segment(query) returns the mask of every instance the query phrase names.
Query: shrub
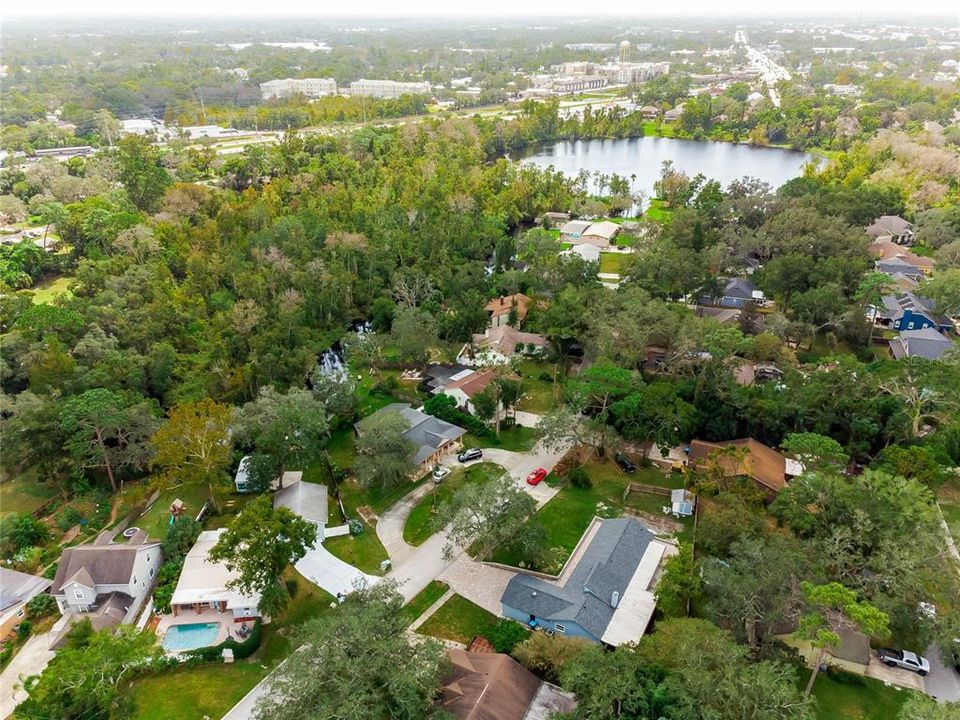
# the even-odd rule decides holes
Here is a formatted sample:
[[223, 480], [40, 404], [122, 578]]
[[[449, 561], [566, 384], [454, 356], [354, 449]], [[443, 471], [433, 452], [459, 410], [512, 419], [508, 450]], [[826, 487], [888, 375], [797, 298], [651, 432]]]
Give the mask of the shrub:
[[546, 382], [553, 383], [554, 379], [552, 374], [545, 371], [543, 371], [537, 376], [539, 380]]
[[45, 569], [42, 575], [45, 579], [54, 579], [56, 575], [58, 568], [58, 562], [54, 562]]
[[72, 506], [68, 505], [57, 515], [56, 524], [60, 530], [65, 532], [80, 522], [83, 518], [80, 512]]
[[583, 638], [554, 635], [550, 636], [542, 632], [535, 632], [530, 634], [528, 638], [516, 646], [512, 654], [521, 664], [550, 682], [559, 683], [560, 673], [563, 667], [585, 649], [592, 645], [589, 641]]
[[365, 528], [363, 523], [360, 519], [356, 518], [350, 518], [347, 522], [349, 529], [351, 535], [359, 535], [363, 533]]
[[188, 657], [188, 663], [192, 657], [207, 662], [222, 661], [222, 650], [232, 648], [235, 659], [244, 659], [253, 654], [259, 647], [262, 641], [261, 622], [255, 621], [250, 633], [246, 639], [239, 642], [231, 637], [218, 645], [196, 649], [182, 653]]
[[573, 487], [580, 489], [590, 489], [592, 486], [592, 482], [587, 472], [582, 466], [574, 467], [567, 475], [567, 478]]
[[486, 634], [498, 653], [511, 653], [516, 645], [526, 640], [530, 633], [524, 626], [517, 622], [509, 620], [502, 619]]
[[17, 633], [18, 639], [23, 640], [27, 638], [31, 634], [32, 630], [32, 622], [29, 620], [23, 620], [19, 625], [17, 629]]
[[30, 600], [27, 604], [27, 609], [31, 616], [37, 617], [42, 616], [53, 611], [57, 606], [56, 600], [50, 595], [46, 593], [41, 593]]

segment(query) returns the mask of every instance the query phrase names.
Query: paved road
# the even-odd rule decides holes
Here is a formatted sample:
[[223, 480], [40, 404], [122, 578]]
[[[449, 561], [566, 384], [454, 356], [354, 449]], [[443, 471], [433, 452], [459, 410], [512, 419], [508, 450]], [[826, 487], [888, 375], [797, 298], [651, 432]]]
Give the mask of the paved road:
[[960, 701], [960, 671], [948, 665], [944, 664], [940, 656], [940, 652], [936, 646], [932, 645], [927, 649], [925, 656], [930, 664], [930, 673], [924, 680], [926, 693], [932, 696], [940, 702], [951, 702]]
[[55, 641], [58, 633], [51, 631], [30, 638], [19, 651], [0, 675], [0, 718], [7, 718], [12, 714], [16, 706], [28, 696], [20, 687], [24, 678], [41, 673], [54, 656], [54, 652], [49, 650], [50, 645]]

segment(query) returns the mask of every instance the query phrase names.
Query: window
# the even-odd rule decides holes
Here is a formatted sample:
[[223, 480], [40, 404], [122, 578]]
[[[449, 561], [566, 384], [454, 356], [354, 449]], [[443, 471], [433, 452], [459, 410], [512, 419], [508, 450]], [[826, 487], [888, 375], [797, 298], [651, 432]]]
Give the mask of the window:
[[79, 600], [83, 600], [84, 599], [84, 595], [81, 589], [77, 587], [74, 587], [74, 595], [75, 599]]
[[138, 579], [136, 575], [134, 573], [132, 580], [132, 584], [135, 585], [138, 583]]
[[911, 320], [908, 324], [908, 329], [914, 329], [914, 322], [912, 321]]
[[149, 553], [147, 553], [146, 557], [146, 561], [149, 563], [151, 559], [151, 557]]
[[149, 576], [152, 578], [154, 575], [154, 568], [151, 567], [149, 570]]
[[557, 633], [564, 634], [566, 630], [564, 625], [559, 624], [555, 624], [554, 628]]
[[18, 618], [23, 618], [25, 614], [25, 612], [24, 608], [20, 608], [16, 614], [17, 619]]

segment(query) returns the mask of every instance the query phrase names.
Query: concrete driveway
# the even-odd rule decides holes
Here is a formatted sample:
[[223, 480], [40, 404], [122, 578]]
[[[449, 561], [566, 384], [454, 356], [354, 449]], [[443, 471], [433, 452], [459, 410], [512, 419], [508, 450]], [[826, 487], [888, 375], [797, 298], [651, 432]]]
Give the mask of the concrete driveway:
[[936, 646], [932, 645], [926, 650], [925, 656], [930, 664], [930, 672], [924, 680], [926, 693], [933, 697], [939, 702], [951, 702], [960, 701], [960, 671], [942, 661], [939, 650]]
[[12, 714], [16, 706], [26, 698], [28, 694], [21, 688], [23, 680], [32, 675], [40, 674], [56, 654], [48, 649], [56, 639], [58, 633], [51, 631], [30, 638], [23, 646], [0, 675], [0, 718], [7, 718]]
[[366, 583], [370, 586], [378, 581], [378, 577], [365, 574], [353, 566], [332, 555], [321, 543], [317, 543], [295, 566], [302, 575], [321, 588], [334, 596], [340, 593], [348, 594], [354, 590], [357, 583]]

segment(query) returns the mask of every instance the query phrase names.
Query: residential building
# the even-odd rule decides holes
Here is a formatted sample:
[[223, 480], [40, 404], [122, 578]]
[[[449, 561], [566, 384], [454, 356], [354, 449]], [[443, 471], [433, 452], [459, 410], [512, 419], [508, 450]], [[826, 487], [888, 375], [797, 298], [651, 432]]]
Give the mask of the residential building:
[[259, 608], [260, 596], [256, 593], [248, 595], [229, 586], [240, 576], [236, 570], [229, 570], [224, 563], [210, 560], [209, 554], [226, 529], [222, 529], [201, 532], [196, 542], [184, 559], [184, 564], [170, 603], [171, 611], [175, 616], [191, 611], [199, 614], [207, 608], [226, 615], [235, 623], [249, 621], [260, 616]]
[[472, 401], [475, 396], [485, 391], [497, 375], [493, 369], [487, 368], [475, 371], [469, 370], [460, 377], [452, 380], [442, 389], [442, 393], [454, 398], [459, 408], [475, 415], [475, 409]]
[[160, 543], [145, 543], [146, 533], [140, 532], [126, 543], [114, 543], [83, 545], [68, 548], [63, 551], [50, 592], [56, 600], [61, 613], [87, 613], [102, 614], [104, 606], [112, 606], [118, 622], [130, 622], [136, 611], [149, 594], [153, 585], [154, 577], [162, 559]]
[[666, 111], [663, 116], [664, 121], [671, 122], [679, 120], [682, 115], [685, 105], [685, 103], [680, 103], [671, 109]]
[[878, 309], [877, 319], [882, 324], [887, 325], [899, 331], [932, 328], [944, 333], [949, 332], [953, 329], [953, 324], [945, 315], [936, 312], [934, 308], [934, 301], [928, 298], [923, 298], [908, 291], [893, 295], [886, 295], [881, 298], [882, 307]]
[[520, 572], [509, 581], [501, 599], [502, 615], [533, 627], [547, 630], [557, 634], [580, 637], [612, 646], [636, 642], [644, 634], [655, 609], [656, 601], [653, 592], [662, 562], [677, 551], [674, 545], [661, 541], [639, 520], [631, 518], [594, 520], [581, 543], [586, 543], [581, 552], [579, 547], [557, 581], [550, 581]]
[[52, 584], [52, 580], [0, 567], [0, 640], [7, 637], [28, 615], [27, 605], [32, 598], [46, 591]]
[[551, 717], [555, 714], [571, 712], [576, 706], [573, 696], [550, 683], [544, 682], [508, 655], [498, 653], [465, 651], [457, 648], [448, 650], [450, 669], [445, 679], [439, 704], [441, 708], [460, 720], [534, 720]]
[[614, 62], [599, 66], [596, 71], [611, 83], [622, 84], [631, 84], [644, 82], [658, 76], [669, 74], [671, 65], [669, 62]]
[[288, 509], [303, 519], [309, 521], [317, 527], [317, 542], [322, 542], [324, 538], [325, 528], [328, 521], [328, 502], [327, 487], [321, 484], [302, 481], [303, 472], [287, 472], [283, 474], [282, 487], [275, 492], [273, 502], [275, 509], [283, 507]]
[[750, 479], [772, 499], [778, 492], [784, 488], [790, 478], [802, 474], [803, 468], [800, 464], [752, 438], [715, 443], [701, 440], [693, 440], [689, 446], [688, 465], [698, 470], [712, 469], [720, 471], [724, 477], [745, 477]]
[[421, 386], [422, 390], [431, 394], [440, 394], [446, 385], [473, 372], [473, 369], [458, 363], [430, 363], [424, 371]]
[[870, 225], [865, 228], [866, 233], [875, 240], [888, 241], [900, 245], [912, 245], [914, 238], [913, 224], [899, 216], [884, 215], [879, 217]]
[[890, 349], [895, 359], [901, 359], [907, 357], [921, 357], [932, 360], [937, 360], [947, 351], [955, 347], [955, 343], [934, 328], [929, 327], [924, 329], [902, 331], [897, 338], [890, 341]]
[[464, 346], [457, 359], [459, 363], [470, 366], [479, 365], [506, 364], [515, 354], [540, 355], [545, 352], [548, 342], [543, 335], [519, 331], [507, 324], [495, 327], [487, 328], [484, 334], [474, 334], [471, 343]]
[[466, 431], [462, 428], [413, 408], [409, 403], [393, 403], [356, 423], [354, 427], [358, 435], [362, 436], [366, 427], [370, 425], [373, 418], [389, 412], [398, 413], [409, 425], [409, 429], [403, 434], [415, 447], [411, 460], [418, 468], [418, 472], [425, 472], [445, 456], [457, 450], [460, 446], [460, 439]]
[[592, 221], [580, 220], [571, 220], [560, 226], [560, 231], [564, 238], [578, 238], [582, 236], [584, 232], [592, 225]]
[[261, 98], [265, 100], [276, 99], [300, 95], [310, 98], [317, 98], [337, 94], [337, 82], [332, 78], [286, 78], [271, 80], [260, 84]]
[[489, 301], [485, 307], [490, 319], [490, 327], [510, 324], [511, 314], [516, 318], [512, 324], [519, 327], [525, 318], [533, 301], [530, 297], [519, 292], [513, 295], [499, 297]]
[[607, 247], [620, 230], [620, 225], [610, 221], [602, 221], [594, 222], [578, 220], [565, 223], [560, 229], [563, 241], [574, 245], [583, 244], [588, 244], [600, 247]]
[[389, 80], [370, 80], [362, 79], [350, 83], [349, 93], [354, 96], [365, 96], [377, 98], [397, 98], [404, 95], [430, 95], [432, 91], [429, 82], [404, 82]]
[[867, 249], [871, 256], [875, 258], [876, 270], [890, 274], [901, 274], [916, 278], [920, 278], [931, 273], [934, 267], [934, 261], [930, 258], [920, 256], [908, 249], [888, 239], [880, 239], [868, 245]]
[[651, 120], [655, 120], [660, 114], [660, 110], [657, 106], [648, 105], [641, 107], [638, 111], [644, 119]]
[[744, 308], [749, 302], [763, 303], [764, 297], [763, 292], [757, 289], [756, 285], [748, 279], [742, 278], [732, 278], [727, 280], [721, 293], [718, 297], [711, 297], [706, 295], [699, 297], [699, 303], [703, 305], [712, 305], [724, 308]]
[[571, 218], [570, 213], [554, 211], [545, 212], [541, 220], [545, 226], [551, 228], [556, 227], [570, 220]]

